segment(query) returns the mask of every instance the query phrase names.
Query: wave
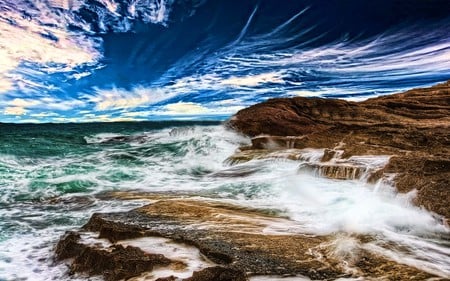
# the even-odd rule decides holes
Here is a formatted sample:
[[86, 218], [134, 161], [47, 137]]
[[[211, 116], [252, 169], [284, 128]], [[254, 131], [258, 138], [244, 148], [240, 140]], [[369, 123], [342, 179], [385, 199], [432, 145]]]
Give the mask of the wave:
[[300, 95], [360, 99], [394, 92], [412, 87], [432, 84], [450, 78], [450, 3], [444, 0], [422, 1], [380, 1], [376, 3], [362, 3], [356, 0], [336, 1], [301, 1], [280, 5], [274, 1], [138, 0], [50, 0], [21, 1], [2, 0], [0, 21], [2, 62], [0, 68], [0, 98], [6, 121], [17, 119], [30, 122], [42, 120], [52, 122], [147, 120], [158, 117], [173, 119], [196, 115], [228, 116], [243, 107], [273, 97]]
[[[261, 209], [291, 218], [290, 224], [273, 223], [264, 230], [269, 233], [304, 233], [318, 235], [343, 234], [342, 239], [337, 239], [337, 248], [353, 253], [362, 248], [447, 278], [450, 274], [449, 253], [449, 230], [437, 216], [412, 204], [415, 193], [398, 194], [392, 186], [384, 182], [373, 185], [362, 179], [342, 181], [324, 178], [309, 172], [299, 173], [299, 165], [306, 162], [319, 163], [323, 150], [295, 150], [290, 153], [300, 153], [303, 160], [290, 160], [285, 157], [275, 157], [256, 159], [230, 166], [229, 161], [224, 161], [240, 146], [248, 144], [249, 140], [220, 126], [203, 126], [195, 124], [180, 126], [156, 124], [131, 128], [115, 123], [101, 126], [90, 124], [68, 126], [67, 133], [74, 135], [72, 141], [61, 133], [63, 125], [24, 126], [7, 145], [0, 146], [0, 207], [2, 218], [0, 222], [0, 243], [7, 251], [0, 255], [0, 278], [17, 279], [24, 277], [35, 280], [47, 280], [49, 275], [67, 281], [64, 265], [55, 266], [51, 258], [52, 247], [65, 230], [84, 224], [92, 213], [124, 210], [143, 205], [146, 201], [104, 199], [103, 193], [109, 191], [177, 192], [187, 195]], [[388, 158], [381, 156], [358, 158], [361, 163], [378, 166], [385, 164]], [[360, 235], [369, 235], [377, 238], [364, 243], [354, 238]], [[35, 152], [49, 147], [59, 150], [46, 155]], [[27, 146], [28, 154], [16, 148]], [[60, 146], [61, 140], [69, 145]], [[24, 242], [12, 247], [19, 240]], [[42, 135], [34, 135], [33, 129]], [[79, 137], [86, 141], [80, 144]]]

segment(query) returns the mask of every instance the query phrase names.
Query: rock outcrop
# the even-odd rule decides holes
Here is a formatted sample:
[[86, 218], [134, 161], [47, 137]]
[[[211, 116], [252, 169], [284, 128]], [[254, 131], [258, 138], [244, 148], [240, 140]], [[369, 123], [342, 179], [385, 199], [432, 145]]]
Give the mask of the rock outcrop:
[[[446, 217], [450, 219], [450, 81], [429, 88], [415, 89], [402, 93], [370, 99], [362, 102], [352, 102], [343, 100], [301, 97], [272, 99], [240, 111], [228, 121], [228, 126], [252, 138], [252, 147], [245, 147], [247, 155], [251, 154], [248, 150], [268, 150], [318, 148], [327, 149], [323, 157], [328, 161], [333, 158], [329, 153], [338, 149], [344, 152], [339, 156], [343, 159], [358, 155], [388, 155], [392, 156], [385, 168], [377, 174], [395, 174], [395, 184], [400, 193], [418, 189], [417, 204]], [[322, 165], [331, 171], [337, 167]], [[347, 171], [357, 177], [359, 171]], [[339, 172], [340, 177], [347, 176]]]
[[[124, 199], [151, 199], [153, 203], [127, 212], [94, 214], [86, 225], [78, 231], [69, 232], [61, 238], [56, 250], [57, 260], [66, 260], [71, 263], [70, 268], [72, 273], [78, 272], [89, 275], [103, 275], [105, 280], [116, 280], [138, 276], [144, 280], [227, 281], [243, 281], [254, 276], [305, 276], [315, 280], [331, 280], [356, 277], [389, 280], [426, 280], [434, 275], [408, 265], [398, 263], [382, 255], [369, 251], [367, 246], [374, 242], [374, 237], [341, 233], [322, 235], [291, 233], [286, 230], [296, 228], [296, 222], [269, 215], [257, 210], [228, 204], [218, 201], [209, 201], [194, 199], [181, 199], [162, 194], [117, 193], [111, 195]], [[177, 270], [186, 266], [183, 262], [163, 255], [146, 252], [134, 246], [123, 244], [141, 238], [158, 239], [164, 238], [177, 243], [195, 246], [203, 256], [216, 265], [198, 269], [189, 278], [177, 278]], [[156, 267], [166, 269], [163, 273], [173, 272], [155, 279], [151, 273]], [[350, 241], [353, 246], [349, 248], [340, 244], [347, 245]]]

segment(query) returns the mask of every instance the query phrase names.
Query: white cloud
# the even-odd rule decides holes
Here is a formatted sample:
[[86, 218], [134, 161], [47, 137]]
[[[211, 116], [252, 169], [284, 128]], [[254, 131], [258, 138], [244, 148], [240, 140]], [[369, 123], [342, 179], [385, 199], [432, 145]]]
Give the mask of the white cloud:
[[229, 86], [238, 87], [244, 86], [253, 87], [268, 83], [284, 83], [284, 81], [279, 73], [271, 72], [267, 73], [265, 73], [254, 75], [243, 76], [237, 77], [232, 77], [225, 79], [221, 80], [220, 84]]
[[[3, 75], [0, 75], [0, 94], [3, 93], [7, 92], [11, 90], [13, 90], [14, 86], [12, 80], [9, 78]], [[0, 59], [1, 61], [1, 57]]]
[[136, 108], [153, 104], [166, 100], [175, 96], [177, 94], [164, 91], [162, 89], [154, 88], [136, 87], [129, 91], [122, 89], [115, 88], [111, 89], [96, 89], [95, 94], [89, 94], [82, 96], [89, 102], [95, 103], [95, 109], [102, 111], [116, 109], [129, 109]]
[[167, 109], [167, 114], [175, 114], [173, 115], [179, 114], [190, 115], [199, 114], [203, 113], [207, 111], [207, 108], [204, 107], [199, 104], [190, 102], [179, 102], [177, 103], [169, 104], [165, 106], [166, 111]]
[[16, 122], [21, 123], [40, 123], [41, 121], [37, 119], [20, 119]]
[[52, 117], [59, 116], [59, 114], [52, 112], [42, 112], [40, 113], [30, 114], [30, 116], [39, 118], [44, 117]]
[[27, 110], [25, 108], [21, 107], [6, 107], [4, 110], [4, 114], [7, 115], [22, 115], [26, 114]]
[[40, 104], [40, 101], [30, 99], [26, 99], [16, 98], [9, 102], [10, 107], [11, 106], [18, 107], [22, 107], [26, 108], [27, 107], [31, 107]]
[[[101, 55], [97, 49], [98, 42], [66, 31], [66, 25], [67, 18], [58, 13], [52, 13], [44, 6], [36, 2], [36, 9], [30, 12], [35, 13], [34, 17], [30, 18], [23, 17], [22, 13], [14, 11], [18, 9], [22, 9], [26, 10], [30, 9], [26, 4], [16, 3], [9, 9], [2, 10], [2, 17], [0, 20], [0, 92], [5, 92], [13, 89], [13, 81], [22, 80], [26, 80], [26, 77], [10, 77], [9, 74], [18, 67], [24, 61], [40, 64], [44, 73], [52, 73], [58, 71], [68, 71], [79, 65], [89, 63], [96, 63]], [[52, 37], [56, 37], [57, 41], [46, 37], [42, 34]]]
[[33, 108], [43, 110], [55, 110], [64, 111], [73, 109], [78, 107], [82, 107], [86, 106], [85, 102], [81, 100], [69, 99], [71, 100], [65, 100], [60, 98], [50, 97], [41, 97], [33, 99], [27, 97], [26, 99], [20, 98], [16, 98], [5, 103], [10, 107]]

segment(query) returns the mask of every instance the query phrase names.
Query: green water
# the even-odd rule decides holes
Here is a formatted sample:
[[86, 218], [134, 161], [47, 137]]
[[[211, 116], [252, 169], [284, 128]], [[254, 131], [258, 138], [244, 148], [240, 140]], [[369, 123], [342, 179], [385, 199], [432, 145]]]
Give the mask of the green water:
[[[288, 226], [274, 225], [272, 231], [291, 233], [333, 234], [342, 232], [373, 235], [377, 239], [370, 245], [389, 255], [394, 253], [401, 261], [450, 278], [450, 264], [447, 259], [450, 254], [450, 230], [435, 216], [411, 204], [410, 195], [398, 195], [392, 186], [380, 184], [376, 186], [359, 181], [339, 181], [320, 178], [312, 174], [297, 173], [302, 162], [285, 159], [261, 159], [230, 166], [226, 160], [239, 146], [248, 145], [249, 140], [228, 130], [217, 122], [147, 122], [139, 123], [12, 125], [0, 124], [0, 280], [84, 280], [67, 274], [67, 267], [63, 264], [54, 264], [53, 249], [63, 232], [83, 226], [94, 212], [124, 211], [149, 203], [144, 201], [119, 201], [106, 196], [109, 191], [154, 191], [158, 192], [177, 191], [182, 193], [256, 208], [292, 219]], [[304, 159], [321, 159], [322, 150], [308, 150], [302, 152], [310, 155]], [[388, 246], [397, 244], [401, 246], [393, 250]]]

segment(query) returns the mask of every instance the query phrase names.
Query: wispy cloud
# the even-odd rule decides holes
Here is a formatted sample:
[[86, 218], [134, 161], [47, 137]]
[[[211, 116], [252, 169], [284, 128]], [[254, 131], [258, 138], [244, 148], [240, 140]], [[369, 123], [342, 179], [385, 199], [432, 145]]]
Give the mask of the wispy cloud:
[[177, 93], [171, 93], [158, 88], [148, 88], [137, 86], [130, 91], [123, 89], [114, 88], [110, 89], [96, 89], [93, 94], [86, 94], [82, 96], [87, 101], [95, 104], [95, 109], [101, 111], [121, 109], [125, 109], [136, 108], [155, 104], [174, 97]]
[[[21, 13], [16, 11], [16, 9], [31, 9], [27, 6], [21, 7], [19, 3], [11, 4], [7, 2], [1, 5], [11, 5], [11, 9], [3, 9], [0, 19], [0, 92], [11, 91], [14, 87], [14, 81], [19, 80], [26, 80], [26, 77], [18, 77], [12, 78], [10, 74], [24, 62], [29, 62], [39, 64], [41, 73], [48, 73], [70, 71], [75, 67], [83, 64], [94, 63], [101, 57], [98, 47], [98, 40], [89, 39], [80, 34], [75, 34], [67, 31], [65, 22], [67, 21], [65, 17], [58, 13], [52, 13], [43, 5], [37, 1], [34, 8], [37, 10], [31, 11], [37, 15], [31, 18], [24, 17]], [[16, 73], [15, 76], [20, 75]]]
[[176, 115], [179, 114], [186, 115], [201, 114], [207, 111], [207, 108], [206, 108], [199, 104], [190, 102], [179, 102], [177, 103], [169, 104], [165, 106], [166, 111], [167, 109], [167, 114], [172, 114]]

